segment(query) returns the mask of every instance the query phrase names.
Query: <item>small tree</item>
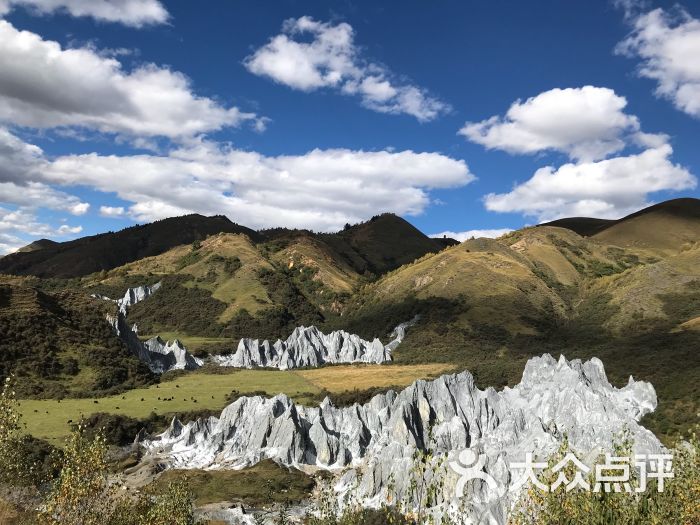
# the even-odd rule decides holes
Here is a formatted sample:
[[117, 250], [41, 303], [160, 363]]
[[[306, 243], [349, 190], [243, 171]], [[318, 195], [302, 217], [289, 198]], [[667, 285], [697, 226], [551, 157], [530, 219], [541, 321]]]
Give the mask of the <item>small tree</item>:
[[7, 377], [4, 382], [0, 398], [0, 483], [16, 486], [38, 485], [45, 480], [45, 474], [36, 460], [32, 458], [32, 453], [36, 451], [38, 440], [34, 440], [24, 433], [14, 389], [14, 377]]
[[82, 422], [71, 435], [66, 444], [59, 477], [48, 496], [39, 518], [40, 523], [48, 525], [103, 525], [113, 498], [107, 482], [107, 466], [106, 459], [107, 445], [104, 436], [100, 433], [90, 440], [86, 435]]

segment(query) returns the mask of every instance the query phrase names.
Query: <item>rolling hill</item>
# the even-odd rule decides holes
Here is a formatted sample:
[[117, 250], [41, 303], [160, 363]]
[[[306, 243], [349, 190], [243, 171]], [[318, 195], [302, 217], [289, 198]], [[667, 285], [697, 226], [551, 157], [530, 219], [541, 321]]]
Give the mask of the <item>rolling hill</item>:
[[326, 246], [324, 250], [358, 273], [372, 273], [378, 275], [415, 259], [431, 251], [438, 251], [446, 245], [445, 240], [431, 239], [403, 219], [393, 214], [383, 214], [363, 223], [347, 227], [339, 233], [315, 233], [303, 230], [274, 229], [257, 231], [234, 223], [222, 216], [206, 217], [194, 214], [170, 218], [144, 225], [133, 226], [117, 232], [110, 232], [61, 243], [42, 239], [0, 259], [0, 273], [65, 278], [85, 276], [103, 270], [110, 270], [134, 261], [161, 254], [172, 248], [203, 240], [209, 236], [220, 233], [245, 234], [253, 244], [267, 244], [273, 249], [299, 237], [312, 238]]
[[18, 253], [32, 252], [44, 249], [53, 247], [59, 243], [48, 239], [40, 239], [22, 247], [17, 250]]
[[691, 246], [700, 239], [700, 200], [692, 198], [680, 198], [663, 202], [643, 209], [618, 220], [613, 220], [577, 217], [560, 219], [539, 225], [542, 226], [554, 226], [569, 229], [583, 236], [595, 238], [603, 243], [628, 248], [635, 248], [658, 254], [670, 254]]
[[584, 217], [570, 217], [542, 223], [538, 226], [562, 227], [561, 228], [569, 229], [582, 236], [587, 237], [599, 232], [616, 222], [615, 220]]
[[16, 374], [18, 394], [24, 396], [61, 398], [67, 396], [104, 395], [152, 383], [156, 379], [144, 365], [126, 349], [105, 321], [106, 302], [92, 299], [80, 291], [43, 289], [40, 281], [35, 278], [0, 276], [0, 376], [5, 377], [11, 373]]
[[145, 257], [159, 254], [173, 247], [203, 239], [210, 235], [221, 232], [244, 233], [253, 238], [258, 237], [255, 231], [233, 223], [223, 216], [205, 217], [198, 214], [166, 219], [149, 224], [130, 227], [115, 233], [111, 232], [60, 243], [42, 243], [42, 249], [10, 254], [0, 259], [0, 273], [65, 278], [82, 276], [103, 270], [108, 270]]
[[632, 247], [644, 250], [659, 255], [676, 253], [691, 246], [697, 242], [700, 237], [700, 200], [687, 198], [668, 201], [649, 207], [617, 221], [593, 236], [601, 242], [622, 247]]
[[[101, 271], [71, 278], [62, 278], [61, 265], [91, 247], [118, 242], [115, 234], [105, 234], [107, 240], [81, 240], [57, 253], [55, 246], [13, 257], [23, 272], [46, 271], [53, 278], [7, 277], [8, 285], [38, 290], [33, 314], [19, 314], [25, 326], [38, 314], [64, 319], [50, 308], [53, 303], [76, 305], [68, 317], [77, 323], [95, 303], [89, 297], [92, 292], [118, 298], [127, 287], [163, 282], [160, 291], [129, 310], [129, 321], [136, 322], [143, 337], [158, 334], [183, 340], [198, 355], [230, 351], [239, 337], [286, 338], [296, 326], [314, 324], [325, 330], [344, 329], [367, 338], [386, 338], [392, 327], [417, 315], [422, 316], [393, 356], [398, 364], [446, 363], [473, 371], [479, 386], [502, 386], [518, 382], [525, 360], [542, 352], [565, 353], [568, 358], [597, 356], [603, 359], [612, 379], [622, 384], [630, 374], [653, 382], [660, 396], [660, 408], [649, 424], [664, 435], [678, 432], [697, 419], [700, 377], [700, 358], [694, 350], [700, 342], [700, 331], [695, 329], [700, 313], [700, 221], [697, 199], [683, 199], [657, 205], [617, 221], [563, 220], [554, 225], [525, 228], [495, 239], [474, 239], [454, 245], [429, 238], [395, 215], [382, 215], [334, 234], [319, 234], [303, 230], [223, 231], [172, 245], [176, 238], [160, 239], [154, 253]], [[72, 353], [64, 331], [53, 339], [62, 350], [53, 353], [59, 361]], [[68, 396], [77, 391], [75, 380], [58, 372], [51, 384], [64, 384]], [[13, 343], [27, 346], [29, 333]], [[18, 365], [25, 359], [14, 356], [6, 363]], [[128, 388], [134, 381], [127, 377], [120, 385]], [[573, 229], [588, 224], [583, 236]], [[227, 222], [220, 223], [230, 229], [242, 228]], [[173, 220], [200, 221], [192, 216]], [[91, 370], [86, 359], [80, 369]]]

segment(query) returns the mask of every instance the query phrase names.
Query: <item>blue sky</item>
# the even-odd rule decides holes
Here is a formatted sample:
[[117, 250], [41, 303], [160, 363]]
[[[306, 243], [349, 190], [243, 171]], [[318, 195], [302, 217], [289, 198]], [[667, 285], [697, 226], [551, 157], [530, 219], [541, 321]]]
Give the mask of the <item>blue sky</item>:
[[220, 213], [251, 227], [291, 226], [330, 231], [386, 210], [399, 213], [425, 232], [470, 235], [472, 230], [505, 230], [568, 215], [618, 217], [651, 203], [678, 196], [698, 196], [696, 177], [700, 167], [700, 8], [690, 3], [618, 1], [446, 2], [411, 1], [381, 4], [371, 1], [255, 1], [61, 0], [0, 0], [0, 252], [7, 252], [42, 236], [62, 240], [189, 212]]

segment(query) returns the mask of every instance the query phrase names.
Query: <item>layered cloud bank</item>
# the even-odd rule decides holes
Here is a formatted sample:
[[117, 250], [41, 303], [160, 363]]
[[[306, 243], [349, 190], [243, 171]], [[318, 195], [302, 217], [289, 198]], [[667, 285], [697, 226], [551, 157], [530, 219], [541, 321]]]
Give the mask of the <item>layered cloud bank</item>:
[[313, 150], [303, 155], [271, 157], [202, 140], [178, 148], [165, 155], [102, 156], [97, 154], [69, 155], [49, 160], [38, 147], [26, 143], [6, 130], [0, 129], [0, 147], [9, 159], [17, 159], [13, 168], [1, 172], [0, 193], [11, 203], [20, 206], [39, 205], [79, 215], [87, 210], [89, 204], [52, 186], [85, 186], [101, 191], [115, 194], [131, 206], [101, 206], [100, 214], [111, 217], [128, 216], [141, 222], [194, 212], [206, 214], [226, 214], [249, 226], [259, 228], [283, 225], [327, 231], [340, 229], [348, 222], [358, 222], [380, 212], [391, 210], [400, 214], [416, 214], [424, 211], [431, 201], [429, 191], [435, 188], [447, 188], [465, 185], [476, 179], [465, 162], [437, 153], [402, 151]]
[[[61, 184], [87, 185], [105, 192], [115, 192], [121, 199], [135, 203], [127, 211], [136, 220], [152, 220], [192, 212], [208, 214], [223, 213], [250, 227], [261, 228], [281, 225], [325, 231], [339, 230], [348, 222], [358, 222], [386, 209], [401, 214], [418, 214], [430, 204], [429, 189], [466, 185], [474, 179], [466, 163], [437, 153], [373, 151], [356, 151], [344, 149], [314, 150], [303, 155], [268, 157], [255, 152], [243, 151], [206, 142], [201, 143], [176, 150], [165, 156], [138, 155], [126, 156], [74, 155], [59, 158], [46, 166], [45, 174], [50, 181]], [[120, 210], [109, 209], [102, 212], [117, 214]]]
[[18, 7], [22, 7], [43, 15], [57, 13], [65, 13], [77, 17], [90, 17], [98, 21], [121, 23], [128, 26], [139, 27], [147, 25], [165, 23], [169, 17], [167, 10], [158, 0], [0, 0], [0, 16], [4, 15]]

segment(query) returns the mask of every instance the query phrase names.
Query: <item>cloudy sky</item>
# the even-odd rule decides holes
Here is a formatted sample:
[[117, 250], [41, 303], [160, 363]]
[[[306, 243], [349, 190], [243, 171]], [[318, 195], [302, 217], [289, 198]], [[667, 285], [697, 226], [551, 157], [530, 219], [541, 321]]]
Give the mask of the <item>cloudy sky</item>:
[[396, 4], [364, 0], [262, 2], [253, 0], [0, 0], [0, 253], [6, 253], [37, 238], [68, 239], [186, 213], [224, 214], [234, 221], [256, 228], [283, 226], [332, 231], [384, 211], [399, 213], [428, 234], [448, 234], [461, 239], [474, 235], [496, 236], [512, 229], [565, 216], [619, 217], [655, 202], [679, 196], [699, 196], [696, 177], [700, 170], [700, 7], [697, 3], [621, 0], [551, 0], [474, 2], [409, 0]]

